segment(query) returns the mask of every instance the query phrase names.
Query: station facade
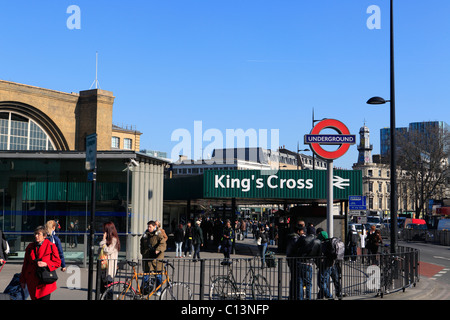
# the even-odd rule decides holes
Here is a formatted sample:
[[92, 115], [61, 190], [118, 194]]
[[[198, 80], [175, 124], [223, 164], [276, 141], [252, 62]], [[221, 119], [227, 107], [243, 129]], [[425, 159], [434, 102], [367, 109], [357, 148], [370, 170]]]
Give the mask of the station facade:
[[97, 178], [95, 222], [94, 229], [101, 235], [103, 222], [113, 221], [117, 227], [122, 245], [122, 253], [131, 259], [139, 256], [138, 235], [145, 231], [149, 220], [162, 220], [164, 168], [168, 162], [139, 152], [141, 132], [112, 125], [114, 96], [112, 92], [98, 89], [82, 91], [78, 93], [68, 93], [0, 80], [0, 227], [7, 236], [13, 257], [21, 257], [26, 246], [33, 238], [33, 229], [49, 220], [58, 220], [61, 227], [59, 235], [64, 244], [67, 257], [82, 260], [86, 257], [86, 239], [91, 211], [91, 182], [87, 180], [86, 161], [86, 136], [96, 133], [97, 137]]

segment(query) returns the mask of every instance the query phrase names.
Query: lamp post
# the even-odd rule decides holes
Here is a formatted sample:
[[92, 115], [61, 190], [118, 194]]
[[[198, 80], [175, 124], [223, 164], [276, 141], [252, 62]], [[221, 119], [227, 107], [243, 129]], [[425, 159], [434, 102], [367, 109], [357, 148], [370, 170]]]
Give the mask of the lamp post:
[[301, 161], [302, 163], [302, 170], [304, 169], [303, 162], [301, 160], [300, 155], [299, 153], [301, 152], [310, 151], [310, 149], [301, 149], [300, 151], [299, 146], [299, 145], [297, 142], [297, 170], [299, 170], [299, 165]]
[[[312, 127], [314, 127], [316, 122], [319, 122], [327, 119], [328, 118], [319, 119], [321, 120], [316, 120], [314, 117], [314, 109], [313, 107], [312, 114]], [[312, 155], [313, 161], [313, 170], [315, 170], [315, 154], [313, 151]]]
[[374, 105], [384, 104], [390, 101], [390, 161], [391, 159], [390, 168], [391, 191], [390, 200], [390, 218], [391, 240], [391, 253], [395, 253], [397, 244], [397, 201], [396, 170], [396, 159], [395, 124], [395, 92], [394, 69], [394, 48], [393, 15], [393, 0], [390, 0], [390, 100], [386, 100], [380, 97], [373, 97], [368, 100], [366, 104], [376, 104]]

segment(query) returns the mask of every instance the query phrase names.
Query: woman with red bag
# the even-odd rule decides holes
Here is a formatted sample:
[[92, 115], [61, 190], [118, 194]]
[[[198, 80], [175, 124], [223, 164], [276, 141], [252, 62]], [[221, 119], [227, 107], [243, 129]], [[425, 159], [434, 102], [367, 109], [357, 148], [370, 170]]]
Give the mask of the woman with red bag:
[[47, 234], [46, 228], [43, 226], [39, 226], [34, 230], [35, 241], [28, 245], [25, 251], [24, 261], [20, 278], [20, 282], [23, 289], [27, 284], [28, 291], [32, 300], [50, 300], [51, 293], [57, 289], [56, 282], [50, 283], [51, 284], [40, 283], [36, 271], [38, 267], [47, 267], [51, 272], [57, 269], [61, 266], [61, 261], [56, 246], [46, 238]]

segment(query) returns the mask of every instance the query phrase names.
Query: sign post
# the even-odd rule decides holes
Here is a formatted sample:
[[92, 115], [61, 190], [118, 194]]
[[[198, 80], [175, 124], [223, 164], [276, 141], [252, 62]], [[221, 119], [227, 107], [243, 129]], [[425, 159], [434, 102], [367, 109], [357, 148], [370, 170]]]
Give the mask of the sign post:
[[[311, 133], [304, 136], [304, 143], [310, 145], [310, 147], [316, 155], [327, 161], [327, 231], [330, 238], [333, 237], [333, 160], [334, 160], [344, 155], [348, 150], [351, 144], [356, 144], [356, 135], [351, 135], [347, 127], [340, 121], [333, 119], [324, 119], [316, 124], [311, 131]], [[334, 151], [328, 151], [322, 148], [321, 145], [339, 145], [338, 149]], [[326, 134], [320, 135], [321, 130], [331, 128], [338, 132], [338, 134]]]
[[94, 251], [94, 222], [95, 212], [96, 188], [97, 154], [97, 134], [91, 134], [86, 137], [86, 159], [85, 168], [88, 172], [88, 181], [92, 181], [91, 196], [91, 211], [89, 228], [90, 232], [89, 241], [89, 267], [88, 290], [88, 300], [92, 300], [93, 282], [93, 273]]

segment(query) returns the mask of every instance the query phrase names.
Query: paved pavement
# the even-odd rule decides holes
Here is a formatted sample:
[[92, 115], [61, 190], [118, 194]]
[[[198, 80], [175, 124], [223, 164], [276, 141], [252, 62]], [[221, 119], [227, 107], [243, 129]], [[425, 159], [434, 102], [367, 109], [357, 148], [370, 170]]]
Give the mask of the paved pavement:
[[[343, 298], [346, 300], [445, 300], [450, 300], [450, 286], [440, 283], [425, 276], [421, 276], [420, 280], [415, 287], [406, 288], [405, 292], [400, 291], [395, 293], [388, 294], [381, 298], [373, 295], [367, 296]], [[58, 271], [59, 280], [58, 281], [58, 288], [52, 295], [51, 300], [87, 300], [88, 294], [88, 268], [82, 268], [75, 265], [69, 265], [66, 272]], [[0, 273], [0, 292], [3, 292], [15, 273], [20, 273], [22, 264], [21, 261], [16, 261], [10, 260], [4, 267]], [[257, 256], [257, 248], [253, 239], [250, 238], [236, 243], [236, 253], [231, 257], [235, 258], [253, 256]], [[201, 258], [221, 258], [222, 254], [215, 252], [201, 252]], [[166, 257], [171, 258], [175, 256], [173, 252], [167, 252]]]

